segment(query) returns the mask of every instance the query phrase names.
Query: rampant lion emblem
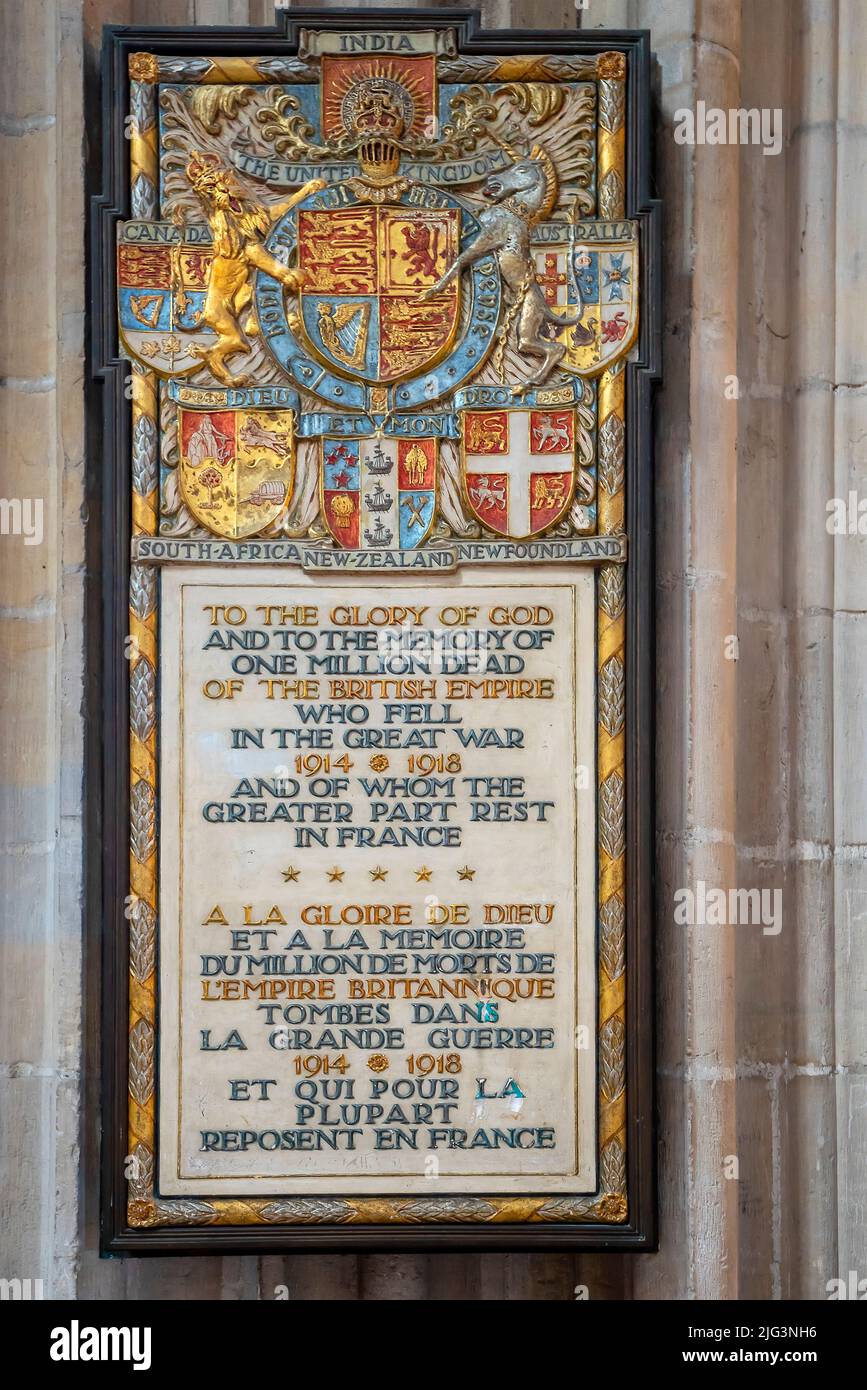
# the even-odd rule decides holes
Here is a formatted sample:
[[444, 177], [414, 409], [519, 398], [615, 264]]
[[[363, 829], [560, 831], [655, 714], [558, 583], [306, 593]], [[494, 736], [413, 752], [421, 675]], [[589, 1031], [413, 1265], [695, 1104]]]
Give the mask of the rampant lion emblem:
[[201, 320], [217, 334], [216, 344], [199, 346], [195, 349], [223, 385], [240, 385], [245, 379], [229, 371], [227, 359], [249, 348], [248, 336], [259, 332], [253, 309], [252, 270], [264, 270], [293, 292], [298, 289], [302, 277], [264, 249], [262, 241], [274, 222], [302, 199], [325, 186], [321, 179], [310, 180], [284, 201], [264, 207], [244, 197], [232, 172], [221, 165], [216, 157], [195, 152], [187, 165], [187, 176], [205, 212], [213, 239], [213, 251], [206, 297]]

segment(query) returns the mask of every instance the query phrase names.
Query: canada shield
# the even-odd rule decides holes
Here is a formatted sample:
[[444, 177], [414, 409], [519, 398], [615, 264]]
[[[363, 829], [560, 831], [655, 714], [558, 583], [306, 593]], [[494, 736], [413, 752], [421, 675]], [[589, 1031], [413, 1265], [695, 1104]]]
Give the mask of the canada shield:
[[367, 550], [388, 549], [413, 549], [420, 545], [430, 531], [435, 511], [436, 495], [437, 440], [433, 439], [375, 438], [323, 438], [322, 443], [322, 510], [331, 535], [342, 548]]
[[258, 533], [277, 519], [289, 504], [293, 492], [294, 464], [293, 411], [219, 410], [204, 411], [179, 408], [180, 473], [181, 491], [192, 514], [209, 530], [228, 539], [238, 539]]
[[[120, 227], [117, 251], [117, 278], [120, 339], [128, 355], [160, 376], [183, 376], [201, 365], [201, 349], [213, 345], [216, 336], [202, 321], [211, 263], [211, 247], [168, 240], [178, 236], [178, 229], [167, 223], [134, 223]], [[143, 237], [145, 229], [151, 239], [128, 240], [130, 236]]]
[[300, 327], [308, 345], [319, 358], [345, 374], [370, 382], [389, 383], [414, 375], [437, 363], [448, 350], [457, 330], [460, 294], [457, 276], [442, 292], [422, 301], [420, 295], [434, 286], [458, 254], [460, 209], [357, 205], [331, 210], [304, 209], [298, 213], [298, 265], [303, 274]]
[[573, 498], [575, 466], [575, 413], [573, 408], [551, 409], [500, 409], [466, 410], [461, 412], [462, 464], [465, 493], [472, 513], [485, 528], [504, 537], [519, 539], [541, 534], [564, 517]]

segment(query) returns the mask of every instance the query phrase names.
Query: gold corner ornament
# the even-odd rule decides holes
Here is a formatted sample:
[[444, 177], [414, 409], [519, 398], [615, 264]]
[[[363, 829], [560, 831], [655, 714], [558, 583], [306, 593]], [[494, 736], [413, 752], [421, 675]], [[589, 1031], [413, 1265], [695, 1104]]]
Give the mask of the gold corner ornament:
[[129, 78], [133, 81], [153, 85], [159, 83], [159, 61], [156, 55], [148, 52], [137, 52], [129, 55], [128, 66]]
[[627, 66], [626, 57], [622, 52], [614, 51], [607, 51], [597, 56], [596, 71], [598, 77], [603, 80], [610, 81], [614, 80], [621, 81], [625, 79], [627, 74]]

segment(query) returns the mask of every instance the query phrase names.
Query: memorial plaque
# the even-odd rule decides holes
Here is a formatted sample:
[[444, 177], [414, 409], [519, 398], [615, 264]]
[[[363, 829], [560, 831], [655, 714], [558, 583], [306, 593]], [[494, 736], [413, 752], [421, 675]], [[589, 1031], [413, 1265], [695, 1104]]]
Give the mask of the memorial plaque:
[[647, 1248], [653, 1241], [650, 928], [651, 393], [658, 371], [658, 207], [649, 194], [649, 47], [645, 33], [485, 34], [471, 11], [285, 13], [273, 30], [108, 30], [104, 58], [105, 193], [94, 202], [94, 368], [102, 387], [101, 497], [105, 604], [101, 808], [105, 868], [98, 911], [104, 942], [104, 1248], [134, 1251], [366, 1247]]

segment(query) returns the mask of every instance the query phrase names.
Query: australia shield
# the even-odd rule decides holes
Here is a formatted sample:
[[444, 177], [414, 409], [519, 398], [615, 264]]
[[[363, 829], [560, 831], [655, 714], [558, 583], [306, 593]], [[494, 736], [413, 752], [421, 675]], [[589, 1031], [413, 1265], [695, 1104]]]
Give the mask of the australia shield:
[[179, 231], [171, 223], [126, 223], [119, 230], [117, 258], [118, 308], [120, 339], [129, 356], [162, 377], [183, 376], [202, 364], [196, 349], [213, 345], [216, 335], [201, 322], [207, 290], [211, 259], [211, 246], [183, 243]]
[[436, 496], [437, 440], [433, 438], [413, 439], [386, 437], [345, 439], [330, 437], [322, 438], [322, 511], [331, 535], [342, 548], [368, 550], [417, 548], [428, 534], [434, 519]]
[[300, 328], [313, 354], [345, 375], [372, 383], [390, 383], [406, 378], [436, 364], [447, 352], [457, 331], [460, 293], [458, 277], [432, 299], [422, 300], [418, 296], [436, 283], [458, 254], [460, 208], [419, 209], [414, 207], [357, 205], [330, 210], [303, 209], [298, 213], [298, 265], [303, 274]]
[[634, 343], [638, 325], [638, 240], [600, 241], [581, 236], [580, 224], [575, 242], [534, 249], [536, 279], [554, 315], [575, 318], [576, 310], [581, 309], [581, 319], [557, 333], [558, 339], [567, 349], [560, 366], [581, 376], [596, 376], [626, 353]]
[[541, 409], [482, 409], [461, 411], [462, 465], [465, 492], [472, 515], [488, 530], [505, 537], [520, 539], [540, 534], [564, 518], [574, 492], [576, 427], [574, 408]]
[[233, 540], [256, 534], [276, 520], [289, 504], [293, 491], [295, 463], [292, 410], [190, 410], [179, 408], [180, 474], [181, 491], [191, 513], [213, 533]]

